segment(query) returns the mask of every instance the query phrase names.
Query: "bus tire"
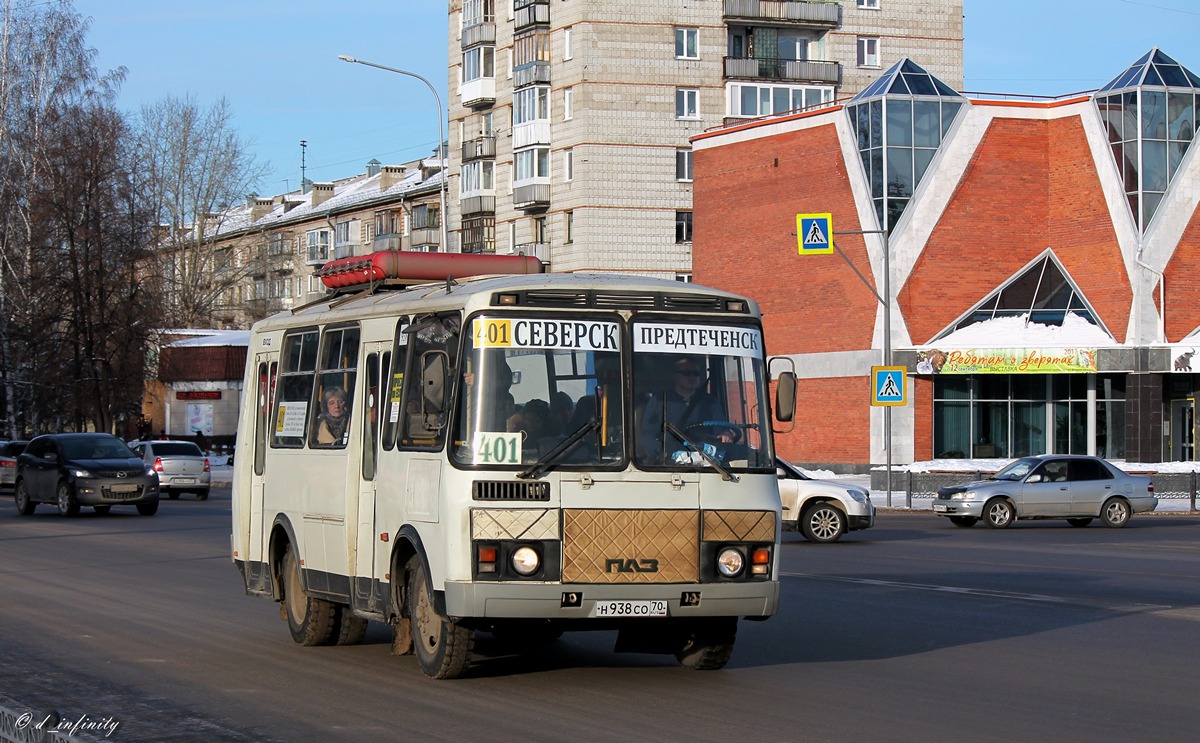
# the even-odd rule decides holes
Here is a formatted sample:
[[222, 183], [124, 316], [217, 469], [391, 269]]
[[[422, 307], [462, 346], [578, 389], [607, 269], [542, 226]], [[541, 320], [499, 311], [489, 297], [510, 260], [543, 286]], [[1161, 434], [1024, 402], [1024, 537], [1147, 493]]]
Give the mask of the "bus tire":
[[409, 564], [407, 600], [415, 654], [422, 671], [431, 678], [440, 679], [456, 678], [462, 675], [468, 665], [474, 642], [474, 631], [459, 625], [438, 613], [434, 605], [432, 588], [425, 564], [419, 557], [413, 557]]
[[697, 621], [683, 632], [683, 640], [681, 648], [676, 653], [677, 660], [686, 668], [694, 670], [717, 670], [723, 668], [731, 657], [736, 637], [737, 617], [721, 617]]
[[336, 623], [337, 629], [335, 645], [356, 645], [363, 643], [368, 626], [368, 619], [354, 615], [352, 610], [349, 606], [339, 605], [336, 608]]
[[289, 544], [284, 555], [281, 568], [284, 590], [283, 603], [290, 632], [295, 642], [303, 646], [318, 646], [329, 645], [334, 638], [336, 606], [330, 602], [320, 599], [307, 596], [303, 589], [294, 547]]

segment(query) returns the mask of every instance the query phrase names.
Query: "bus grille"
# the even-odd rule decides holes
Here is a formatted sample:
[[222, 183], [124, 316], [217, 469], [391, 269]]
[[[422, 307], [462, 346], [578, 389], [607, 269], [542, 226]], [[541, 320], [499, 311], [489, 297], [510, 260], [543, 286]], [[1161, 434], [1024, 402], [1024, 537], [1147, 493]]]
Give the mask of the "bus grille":
[[563, 583], [698, 583], [700, 516], [696, 510], [563, 510]]
[[550, 497], [550, 490], [549, 483], [544, 481], [532, 482], [506, 481], [474, 481], [472, 485], [472, 499], [479, 501], [548, 501]]

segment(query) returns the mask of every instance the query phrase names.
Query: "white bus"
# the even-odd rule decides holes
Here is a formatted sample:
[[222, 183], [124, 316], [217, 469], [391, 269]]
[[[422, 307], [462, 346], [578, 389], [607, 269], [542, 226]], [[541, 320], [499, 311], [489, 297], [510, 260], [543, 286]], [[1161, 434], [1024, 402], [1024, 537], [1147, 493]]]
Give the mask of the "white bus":
[[[757, 304], [743, 297], [690, 284], [617, 275], [545, 274], [533, 258], [388, 252], [330, 263], [319, 274], [337, 291], [325, 300], [262, 320], [251, 330], [233, 484], [232, 555], [249, 593], [277, 600], [295, 641], [303, 646], [361, 642], [370, 619], [392, 625], [394, 654], [414, 653], [424, 674], [438, 679], [460, 676], [468, 666], [476, 630], [522, 643], [553, 639], [570, 630], [619, 629], [616, 651], [672, 653], [688, 668], [720, 669], [732, 653], [738, 617], [763, 620], [777, 612], [780, 515], [763, 340]], [[780, 374], [776, 418], [789, 421], [794, 404], [794, 374]]]

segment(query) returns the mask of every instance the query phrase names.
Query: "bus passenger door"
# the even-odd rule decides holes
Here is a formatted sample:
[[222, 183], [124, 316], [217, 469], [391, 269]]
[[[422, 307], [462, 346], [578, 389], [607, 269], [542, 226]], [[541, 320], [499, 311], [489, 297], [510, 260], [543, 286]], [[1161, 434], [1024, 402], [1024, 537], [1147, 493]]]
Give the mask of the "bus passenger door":
[[[253, 460], [250, 470], [249, 505], [248, 564], [268, 565], [270, 557], [266, 553], [263, 517], [266, 455], [266, 451], [271, 434], [272, 405], [279, 359], [271, 354], [261, 353], [256, 355], [256, 406], [251, 452], [238, 452], [234, 456], [252, 456]], [[269, 567], [261, 577], [264, 589]]]
[[376, 530], [376, 479], [380, 449], [380, 424], [385, 408], [386, 389], [381, 389], [381, 380], [386, 378], [391, 353], [389, 343], [365, 344], [366, 358], [365, 365], [364, 414], [359, 419], [362, 426], [360, 461], [361, 474], [359, 491], [356, 563], [351, 569], [355, 577], [353, 601], [356, 608], [371, 611], [383, 610], [385, 597], [378, 588], [381, 576], [376, 573], [376, 550], [391, 546], [380, 542]]

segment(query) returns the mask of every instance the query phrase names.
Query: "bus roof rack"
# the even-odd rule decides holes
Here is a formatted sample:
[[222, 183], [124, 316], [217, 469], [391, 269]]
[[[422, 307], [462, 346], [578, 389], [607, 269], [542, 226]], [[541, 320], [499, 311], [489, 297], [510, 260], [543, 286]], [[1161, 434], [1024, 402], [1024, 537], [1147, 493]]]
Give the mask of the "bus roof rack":
[[456, 279], [488, 275], [537, 274], [546, 272], [544, 264], [537, 257], [522, 255], [467, 254], [433, 253], [393, 250], [384, 250], [365, 255], [339, 259], [327, 263], [314, 273], [328, 289], [337, 294], [389, 288], [406, 288], [411, 285], [440, 281], [450, 282]]

